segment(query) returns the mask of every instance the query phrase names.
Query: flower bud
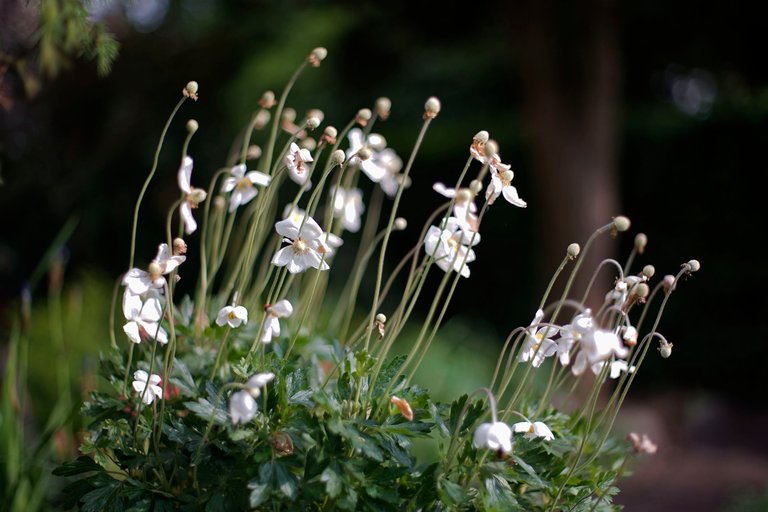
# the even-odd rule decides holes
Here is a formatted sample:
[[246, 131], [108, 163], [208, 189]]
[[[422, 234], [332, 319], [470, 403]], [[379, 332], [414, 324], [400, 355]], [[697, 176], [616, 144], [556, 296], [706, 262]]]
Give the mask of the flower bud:
[[645, 265], [642, 270], [642, 274], [646, 279], [650, 279], [655, 273], [655, 267], [652, 265]]
[[317, 146], [316, 140], [310, 137], [306, 137], [300, 141], [299, 146], [310, 151], [314, 151], [314, 150]]
[[618, 216], [613, 219], [613, 228], [618, 232], [623, 232], [628, 230], [631, 224], [630, 220], [625, 216]]
[[356, 113], [355, 121], [362, 126], [366, 126], [368, 121], [372, 118], [372, 113], [370, 109], [366, 108], [362, 108]]
[[182, 255], [186, 254], [187, 250], [187, 245], [183, 239], [178, 237], [173, 240], [173, 255]]
[[306, 124], [307, 128], [311, 130], [315, 129], [320, 125], [321, 121], [318, 117], [313, 116], [308, 118]]
[[469, 187], [470, 191], [474, 194], [478, 194], [483, 188], [483, 183], [479, 180], [475, 179], [470, 182]]
[[213, 204], [215, 210], [220, 212], [224, 211], [224, 210], [226, 206], [226, 201], [225, 197], [221, 195], [217, 195], [214, 199]]
[[247, 150], [246, 156], [247, 160], [253, 160], [257, 159], [262, 155], [262, 151], [259, 145], [250, 145]]
[[700, 264], [698, 260], [694, 259], [691, 260], [685, 264], [689, 273], [693, 273], [699, 271], [700, 267]]
[[330, 160], [333, 164], [338, 165], [345, 161], [346, 156], [343, 150], [338, 149], [333, 152], [330, 156]]
[[671, 275], [665, 275], [664, 279], [663, 280], [663, 284], [665, 291], [669, 292], [675, 289], [675, 283], [676, 279], [675, 276]]
[[571, 243], [567, 248], [567, 255], [571, 260], [575, 260], [578, 256], [580, 252], [580, 245], [577, 243]]
[[266, 90], [262, 95], [261, 99], [259, 100], [259, 104], [262, 108], [269, 109], [276, 105], [276, 101], [274, 92], [270, 90]]
[[395, 230], [401, 231], [406, 229], [407, 225], [407, 221], [405, 218], [401, 217], [397, 217], [394, 221], [393, 226]]
[[439, 99], [433, 96], [427, 99], [425, 103], [424, 110], [425, 110], [424, 117], [426, 119], [434, 119], [440, 111], [441, 105]]
[[327, 55], [327, 49], [323, 47], [318, 47], [313, 49], [307, 59], [310, 64], [314, 67], [319, 67], [321, 61], [325, 59]]
[[382, 323], [386, 323], [387, 317], [382, 313], [378, 313], [375, 317], [375, 321], [378, 322]]
[[497, 144], [495, 140], [489, 139], [485, 144], [484, 150], [487, 157], [492, 157], [498, 154], [499, 149]]
[[154, 261], [153, 261], [149, 264], [148, 269], [148, 273], [149, 273], [151, 277], [156, 276], [160, 276], [162, 273], [162, 269], [158, 263]]
[[455, 197], [455, 203], [461, 204], [469, 202], [473, 198], [472, 193], [469, 189], [463, 188], [458, 190]]
[[309, 110], [306, 115], [309, 119], [309, 117], [314, 117], [318, 118], [321, 124], [324, 119], [324, 112], [319, 109], [315, 108]]
[[668, 342], [664, 339], [660, 339], [660, 345], [658, 349], [662, 358], [669, 358], [671, 355], [673, 344]]
[[193, 134], [198, 130], [199, 126], [198, 122], [193, 119], [189, 119], [186, 125], [186, 128], [189, 134]]
[[386, 120], [389, 116], [391, 108], [391, 102], [389, 98], [385, 97], [379, 97], [375, 103], [375, 107], [377, 114], [382, 120]]
[[295, 109], [288, 107], [283, 110], [281, 117], [282, 121], [285, 122], [293, 123], [295, 121], [296, 117], [297, 114]]
[[635, 237], [634, 244], [636, 249], [639, 254], [643, 254], [648, 241], [647, 236], [643, 233], [638, 233]]
[[409, 404], [406, 400], [393, 395], [391, 398], [391, 403], [395, 405], [398, 409], [404, 418], [405, 418], [409, 421], [412, 421], [414, 417], [412, 410]]
[[366, 147], [362, 147], [357, 153], [357, 157], [362, 161], [368, 160], [372, 155], [372, 151], [368, 148]]
[[271, 118], [271, 115], [269, 111], [265, 109], [261, 109], [257, 114], [253, 124], [255, 129], [259, 130], [265, 127], [269, 122]]
[[200, 188], [193, 187], [190, 192], [189, 196], [191, 201], [195, 205], [199, 204], [205, 200], [207, 196], [207, 192]]
[[473, 138], [473, 141], [478, 142], [476, 143], [484, 144], [488, 142], [489, 138], [489, 132], [484, 130], [480, 130], [482, 131], [477, 132]]
[[184, 96], [191, 99], [195, 101], [198, 99], [197, 92], [199, 87], [197, 81], [189, 81], [186, 85], [182, 92]]
[[334, 139], [337, 137], [338, 133], [336, 128], [332, 126], [327, 126], [324, 130], [324, 135], [327, 137]]
[[649, 288], [647, 284], [643, 283], [639, 283], [633, 286], [631, 290], [631, 294], [641, 299], [645, 299], [649, 294]]

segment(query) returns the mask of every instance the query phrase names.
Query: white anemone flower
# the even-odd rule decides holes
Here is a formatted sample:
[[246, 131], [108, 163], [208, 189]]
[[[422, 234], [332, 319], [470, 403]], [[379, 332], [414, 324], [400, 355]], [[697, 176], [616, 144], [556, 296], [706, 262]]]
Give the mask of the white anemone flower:
[[469, 188], [463, 188], [457, 189], [448, 187], [440, 182], [436, 182], [432, 187], [434, 191], [447, 198], [451, 199], [455, 198], [453, 206], [453, 213], [457, 218], [466, 222], [470, 226], [472, 230], [476, 231], [478, 226], [479, 220], [477, 214], [477, 207], [473, 200], [474, 195]]
[[238, 306], [230, 305], [222, 308], [218, 313], [216, 320], [216, 324], [220, 326], [228, 325], [232, 328], [236, 328], [243, 324], [247, 324], [248, 320], [248, 310], [243, 306]]
[[272, 340], [280, 335], [281, 331], [279, 319], [291, 316], [293, 312], [293, 307], [289, 301], [284, 299], [266, 308], [266, 315], [261, 340], [264, 343], [270, 343]]
[[320, 252], [316, 249], [318, 240], [324, 233], [315, 220], [310, 217], [305, 219], [301, 216], [292, 214], [291, 216], [275, 224], [276, 232], [284, 237], [283, 241], [291, 244], [282, 248], [273, 256], [272, 264], [280, 267], [287, 266], [289, 272], [293, 274], [302, 272], [311, 267], [321, 270], [328, 270], [329, 266], [323, 259]]
[[260, 373], [250, 377], [246, 384], [246, 389], [233, 393], [230, 398], [229, 409], [231, 421], [236, 425], [250, 422], [257, 413], [257, 403], [255, 399], [260, 395], [260, 389], [273, 380], [275, 375], [270, 372], [266, 373]]
[[537, 437], [540, 437], [547, 441], [554, 439], [554, 436], [549, 427], [544, 423], [539, 421], [531, 423], [530, 421], [514, 423], [513, 428], [516, 433], [525, 433], [524, 436], [527, 439], [533, 439]]
[[361, 226], [361, 216], [364, 211], [363, 196], [362, 190], [357, 188], [349, 189], [345, 189], [341, 187], [333, 187], [331, 190], [332, 197], [335, 193], [334, 206], [334, 216], [341, 219], [342, 227], [349, 232], [357, 232]]
[[125, 290], [123, 298], [123, 310], [125, 318], [129, 321], [122, 328], [131, 341], [137, 344], [141, 343], [143, 337], [147, 337], [155, 339], [160, 343], [164, 345], [168, 342], [168, 337], [166, 331], [160, 326], [160, 322], [162, 315], [162, 307], [160, 297], [156, 294], [151, 294], [143, 302], [141, 297], [130, 293], [130, 290]]
[[[398, 174], [402, 166], [402, 161], [391, 148], [386, 148], [386, 139], [379, 134], [370, 134], [365, 138], [362, 130], [356, 127], [349, 130], [348, 137], [350, 145], [346, 153], [349, 165], [358, 166], [373, 182], [378, 183], [389, 197], [394, 197], [399, 186], [403, 184], [402, 179]], [[370, 157], [362, 161], [356, 154], [365, 147], [371, 151]]]
[[559, 345], [551, 338], [558, 333], [558, 329], [551, 326], [545, 326], [537, 327], [543, 318], [544, 314], [543, 310], [539, 309], [536, 313], [534, 318], [526, 332], [526, 336], [518, 357], [519, 361], [524, 362], [531, 361], [532, 367], [539, 367], [547, 357], [554, 355], [557, 351]]
[[512, 431], [506, 423], [496, 421], [491, 423], [484, 423], [480, 424], [474, 434], [474, 446], [478, 448], [486, 448], [499, 452], [508, 453], [512, 451]]
[[[609, 376], [612, 380], [618, 378], [622, 372], [629, 373], [633, 373], [636, 369], [635, 365], [631, 366], [624, 360], [614, 360], [609, 363]], [[599, 375], [606, 363], [604, 360], [591, 366], [591, 370], [595, 375]]]
[[504, 164], [499, 161], [494, 159], [490, 165], [491, 175], [491, 180], [486, 190], [486, 197], [488, 204], [492, 204], [500, 194], [511, 204], [523, 208], [527, 207], [527, 203], [519, 197], [517, 189], [510, 184], [515, 175], [508, 164]]
[[570, 353], [574, 345], [580, 342], [583, 336], [591, 336], [594, 329], [594, 323], [590, 309], [586, 309], [583, 313], [575, 316], [570, 324], [562, 326], [561, 331], [561, 335], [557, 341], [557, 352], [561, 363], [564, 367], [570, 364]]
[[175, 270], [179, 265], [185, 261], [186, 257], [182, 255], [171, 255], [167, 244], [163, 243], [158, 246], [158, 251], [156, 257], [149, 265], [147, 271], [136, 268], [130, 269], [125, 275], [122, 282], [133, 295], [142, 295], [154, 288], [162, 289], [167, 282], [163, 276]]
[[453, 270], [465, 277], [469, 277], [470, 270], [467, 264], [475, 260], [475, 254], [471, 247], [480, 243], [480, 234], [470, 230], [467, 224], [454, 217], [448, 217], [445, 228], [441, 229], [435, 226], [430, 226], [424, 241], [425, 250], [428, 255], [433, 256], [436, 264], [445, 272]]
[[620, 359], [626, 358], [629, 354], [629, 350], [623, 345], [617, 334], [610, 331], [597, 329], [592, 332], [590, 336], [582, 336], [580, 344], [580, 349], [572, 367], [572, 371], [576, 376], [581, 375], [588, 365], [592, 366], [602, 361], [606, 361], [610, 359], [614, 356]]
[[229, 203], [229, 212], [232, 212], [242, 205], [246, 204], [259, 194], [255, 185], [267, 187], [271, 181], [271, 177], [264, 173], [257, 171], [251, 171], [246, 173], [247, 168], [245, 164], [240, 164], [231, 168], [229, 177], [224, 180], [222, 186], [222, 192], [232, 192]]
[[191, 176], [193, 165], [193, 161], [191, 157], [185, 155], [181, 166], [177, 174], [177, 181], [180, 189], [184, 196], [181, 202], [179, 211], [185, 227], [186, 234], [192, 234], [197, 228], [197, 224], [192, 213], [192, 209], [197, 208], [200, 202], [204, 201], [207, 194], [204, 190], [197, 188], [191, 186]]
[[381, 179], [378, 183], [388, 197], [393, 198], [396, 194], [399, 187], [409, 185], [404, 181], [405, 177], [399, 173], [403, 166], [402, 160], [391, 148], [387, 148], [374, 154], [372, 158], [376, 164], [383, 168], [385, 172]]
[[143, 403], [149, 405], [156, 399], [163, 399], [163, 390], [159, 385], [161, 382], [161, 377], [155, 373], [149, 376], [147, 372], [143, 370], [138, 370], [133, 374], [134, 380], [131, 385], [137, 393], [141, 396]]
[[299, 147], [296, 143], [291, 143], [290, 148], [285, 157], [285, 164], [289, 171], [289, 175], [292, 180], [298, 184], [303, 185], [306, 183], [309, 176], [310, 167], [304, 164], [314, 161], [308, 149]]

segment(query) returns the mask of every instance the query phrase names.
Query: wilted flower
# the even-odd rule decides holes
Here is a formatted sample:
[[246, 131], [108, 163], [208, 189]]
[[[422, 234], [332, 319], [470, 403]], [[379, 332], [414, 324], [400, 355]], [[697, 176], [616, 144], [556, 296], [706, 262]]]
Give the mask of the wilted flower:
[[450, 198], [455, 198], [453, 206], [453, 212], [456, 218], [467, 223], [473, 231], [477, 231], [479, 222], [477, 214], [477, 208], [473, 200], [474, 195], [469, 188], [464, 188], [456, 189], [447, 187], [442, 183], [438, 182], [433, 185], [433, 190], [445, 197]]
[[562, 326], [560, 331], [561, 335], [557, 341], [557, 352], [561, 363], [564, 367], [570, 364], [570, 352], [575, 344], [579, 342], [583, 336], [591, 336], [594, 329], [594, 323], [590, 309], [586, 309], [583, 313], [575, 316], [570, 324]]
[[161, 377], [155, 373], [149, 376], [147, 372], [143, 370], [137, 370], [134, 374], [134, 379], [132, 386], [136, 392], [140, 394], [143, 402], [148, 405], [152, 403], [156, 399], [163, 399], [163, 390], [159, 385], [161, 381]]
[[393, 395], [390, 400], [392, 404], [396, 406], [400, 412], [408, 421], [412, 421], [414, 417], [412, 409], [409, 403], [404, 399]]
[[625, 439], [630, 442], [635, 453], [656, 454], [658, 447], [646, 434], [639, 435], [633, 432], [630, 432]]
[[484, 447], [496, 451], [500, 451], [504, 453], [509, 453], [512, 449], [512, 431], [508, 425], [502, 422], [495, 421], [491, 423], [482, 423], [477, 429], [474, 434], [474, 446], [478, 448]]
[[489, 204], [493, 203], [500, 194], [511, 204], [523, 208], [527, 207], [527, 203], [519, 197], [517, 190], [511, 183], [514, 174], [509, 165], [501, 163], [496, 157], [492, 157], [492, 161], [489, 167], [491, 172], [491, 180], [486, 191], [486, 198]]
[[285, 158], [285, 164], [289, 171], [290, 178], [295, 182], [302, 185], [307, 181], [309, 174], [309, 167], [305, 165], [305, 163], [314, 161], [308, 149], [299, 147], [296, 143], [291, 143], [290, 148]]
[[219, 312], [216, 319], [216, 324], [220, 326], [228, 325], [232, 328], [236, 328], [243, 324], [247, 324], [248, 320], [248, 314], [247, 309], [243, 306], [238, 306], [230, 305], [222, 308]]
[[549, 441], [554, 439], [554, 436], [549, 427], [544, 423], [539, 421], [531, 423], [531, 422], [526, 421], [513, 424], [513, 428], [516, 433], [525, 433], [524, 436], [527, 439], [533, 439], [537, 437], [541, 437], [545, 440]]
[[229, 211], [231, 212], [237, 209], [241, 205], [247, 204], [259, 193], [254, 185], [264, 186], [268, 186], [271, 181], [271, 177], [259, 171], [251, 171], [246, 173], [246, 164], [240, 164], [233, 167], [230, 171], [230, 176], [225, 179], [222, 185], [222, 192], [232, 192], [229, 203]]

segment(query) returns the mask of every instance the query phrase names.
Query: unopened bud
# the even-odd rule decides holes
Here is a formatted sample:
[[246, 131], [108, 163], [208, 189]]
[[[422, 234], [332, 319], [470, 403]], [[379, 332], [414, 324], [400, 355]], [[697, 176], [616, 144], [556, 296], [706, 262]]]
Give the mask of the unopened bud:
[[269, 109], [276, 105], [276, 101], [274, 92], [270, 90], [266, 90], [262, 95], [261, 99], [259, 100], [259, 104], [262, 108]]
[[346, 156], [344, 151], [339, 149], [337, 150], [336, 150], [331, 154], [330, 159], [333, 164], [338, 165], [345, 161]]
[[381, 323], [386, 323], [387, 319], [386, 315], [385, 315], [382, 313], [378, 313], [375, 317], [375, 321]]
[[186, 254], [187, 250], [187, 245], [182, 238], [177, 237], [173, 241], [173, 255], [182, 255]]
[[296, 117], [297, 114], [295, 109], [288, 107], [283, 110], [282, 115], [281, 117], [284, 122], [288, 122], [292, 123], [295, 121]]
[[357, 153], [357, 157], [362, 161], [364, 161], [370, 159], [372, 155], [372, 151], [368, 148], [366, 147], [362, 147]]
[[631, 294], [641, 299], [645, 299], [649, 294], [649, 288], [647, 284], [643, 283], [639, 283], [633, 286], [631, 290]]
[[327, 137], [334, 139], [337, 137], [338, 133], [336, 128], [332, 126], [327, 126], [324, 130], [324, 135]]
[[310, 151], [314, 151], [317, 146], [315, 139], [310, 137], [303, 138], [300, 142], [299, 146]]
[[662, 358], [669, 358], [671, 355], [673, 344], [668, 342], [664, 339], [660, 339], [660, 345], [658, 349]]
[[650, 279], [655, 273], [655, 267], [652, 265], [645, 265], [642, 270], [642, 274], [646, 279]]
[[198, 130], [199, 126], [198, 122], [193, 119], [189, 119], [186, 125], [186, 128], [189, 134], [193, 134]]
[[675, 283], [676, 279], [675, 276], [671, 275], [665, 275], [664, 279], [663, 280], [663, 285], [664, 287], [667, 292], [671, 291], [675, 289]]
[[700, 267], [700, 263], [697, 259], [693, 259], [686, 263], [686, 264], [688, 272], [693, 273], [699, 271]]
[[313, 116], [308, 118], [306, 124], [307, 128], [311, 130], [315, 129], [320, 125], [321, 121], [318, 117]]
[[618, 232], [623, 232], [628, 230], [631, 224], [630, 220], [625, 216], [618, 216], [613, 219], [613, 228]]
[[571, 260], [575, 260], [578, 256], [580, 252], [580, 245], [577, 243], [571, 243], [567, 248], [567, 255]]
[[489, 138], [489, 132], [484, 130], [480, 130], [482, 131], [477, 132], [473, 138], [473, 141], [478, 142], [476, 143], [484, 144], [488, 142]]
[[226, 205], [226, 201], [225, 197], [221, 195], [217, 195], [214, 199], [213, 204], [215, 210], [220, 212], [225, 210]]
[[247, 150], [246, 157], [249, 160], [253, 160], [257, 159], [262, 155], [262, 151], [260, 147], [257, 145], [250, 145]]
[[309, 110], [306, 115], [308, 118], [311, 117], [315, 117], [319, 119], [319, 120], [321, 124], [324, 119], [324, 112], [319, 109], [315, 108]]
[[469, 189], [463, 188], [458, 190], [455, 197], [455, 202], [461, 204], [469, 202], [473, 198], [472, 193]]
[[635, 237], [634, 244], [636, 249], [639, 254], [643, 254], [648, 241], [647, 236], [643, 233], [638, 233]]
[[405, 218], [401, 217], [397, 217], [394, 222], [393, 225], [394, 229], [400, 231], [405, 230], [407, 226], [407, 221]]
[[499, 149], [498, 145], [495, 140], [489, 139], [485, 144], [484, 150], [487, 157], [492, 157], [498, 154]]
[[318, 47], [313, 49], [307, 60], [314, 67], [319, 67], [321, 61], [323, 61], [327, 56], [327, 49], [323, 47]]
[[377, 114], [382, 120], [386, 120], [389, 116], [391, 108], [391, 102], [389, 98], [385, 97], [379, 97], [375, 103], [375, 107]]
[[259, 130], [265, 127], [269, 122], [271, 118], [271, 115], [269, 111], [265, 109], [261, 109], [257, 114], [253, 124], [255, 129]]
[[426, 119], [434, 119], [440, 111], [441, 105], [439, 99], [433, 96], [427, 99], [425, 103], [424, 110], [425, 110], [424, 117]]
[[372, 118], [372, 113], [370, 109], [366, 108], [362, 108], [356, 113], [355, 121], [362, 126], [366, 126], [368, 121]]
[[189, 81], [186, 85], [182, 92], [184, 96], [189, 98], [195, 101], [198, 99], [197, 92], [199, 87], [197, 81]]
[[207, 192], [204, 190], [196, 187], [191, 189], [189, 196], [191, 201], [196, 205], [204, 201], [207, 196]]

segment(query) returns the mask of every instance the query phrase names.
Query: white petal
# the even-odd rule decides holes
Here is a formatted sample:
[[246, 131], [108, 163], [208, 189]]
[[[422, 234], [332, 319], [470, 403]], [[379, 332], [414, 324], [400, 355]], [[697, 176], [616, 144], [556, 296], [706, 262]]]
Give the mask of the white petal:
[[269, 309], [269, 313], [279, 318], [282, 317], [289, 317], [293, 312], [293, 308], [291, 303], [287, 300], [283, 299], [272, 305]]
[[526, 433], [530, 431], [531, 427], [531, 423], [529, 422], [518, 422], [513, 425], [513, 428], [514, 432], [519, 433]]
[[233, 310], [232, 306], [224, 306], [218, 313], [216, 320], [216, 325], [222, 326], [228, 323], [229, 319], [229, 313]]
[[279, 221], [274, 225], [277, 233], [292, 240], [299, 238], [299, 230], [303, 217], [291, 215], [291, 216], [283, 220]]
[[230, 397], [230, 402], [229, 406], [231, 419], [234, 424], [242, 423], [243, 424], [250, 422], [257, 412], [257, 406], [256, 402], [248, 392], [243, 390], [235, 393]]
[[179, 170], [177, 174], [177, 180], [180, 190], [185, 193], [190, 193], [191, 189], [191, 174], [193, 166], [193, 161], [191, 157], [185, 156], [183, 160]]
[[192, 209], [190, 205], [187, 201], [183, 201], [180, 206], [180, 215], [183, 221], [185, 226], [185, 231], [187, 235], [191, 234], [195, 232], [197, 228], [197, 224], [192, 213]]
[[137, 344], [141, 342], [141, 339], [138, 322], [133, 321], [126, 323], [123, 327], [124, 331], [132, 342], [137, 343]]
[[273, 257], [272, 262], [273, 265], [280, 267], [288, 265], [292, 262], [294, 253], [292, 246], [286, 246], [278, 251]]
[[520, 198], [515, 187], [510, 185], [509, 185], [502, 188], [502, 193], [504, 197], [510, 204], [523, 208], [527, 207], [527, 203]]
[[239, 204], [242, 205], [249, 203], [253, 198], [257, 196], [258, 192], [256, 188], [251, 186], [245, 188], [240, 191], [241, 192]]
[[222, 184], [221, 191], [224, 192], [229, 192], [236, 188], [237, 182], [237, 178], [232, 177], [228, 177], [226, 178], [225, 178]]
[[236, 181], [244, 177], [245, 175], [246, 169], [246, 165], [244, 164], [240, 164], [231, 168], [230, 172], [232, 176], [236, 179]]
[[259, 171], [252, 171], [247, 174], [247, 177], [254, 185], [265, 186], [265, 187], [269, 185], [271, 181], [271, 176], [268, 175]]
[[448, 198], [452, 198], [456, 196], [456, 189], [450, 188], [440, 182], [436, 182], [438, 183], [433, 184], [433, 190], [443, 196]]
[[137, 268], [133, 268], [126, 273], [121, 283], [125, 285], [132, 294], [137, 296], [145, 293], [150, 289], [152, 285], [149, 278], [149, 274], [146, 272]]
[[237, 319], [238, 318], [242, 322], [247, 324], [248, 320], [248, 313], [247, 309], [243, 306], [239, 305], [241, 306], [236, 306], [233, 311]]
[[301, 228], [300, 237], [310, 241], [314, 240], [318, 238], [323, 234], [323, 230], [313, 218], [309, 217]]
[[247, 382], [247, 386], [253, 388], [261, 388], [273, 380], [275, 376], [275, 374], [271, 372], [267, 372], [265, 373], [261, 373], [251, 376]]

